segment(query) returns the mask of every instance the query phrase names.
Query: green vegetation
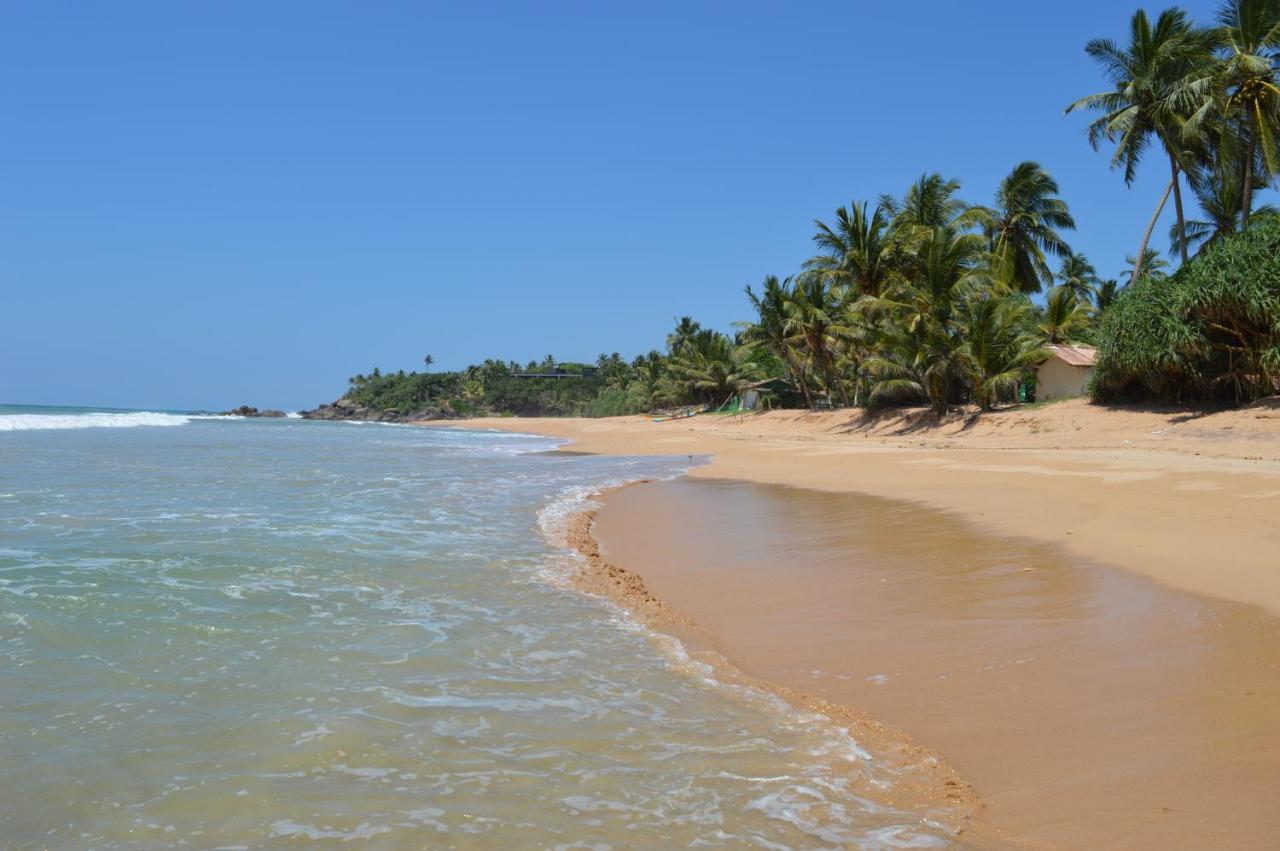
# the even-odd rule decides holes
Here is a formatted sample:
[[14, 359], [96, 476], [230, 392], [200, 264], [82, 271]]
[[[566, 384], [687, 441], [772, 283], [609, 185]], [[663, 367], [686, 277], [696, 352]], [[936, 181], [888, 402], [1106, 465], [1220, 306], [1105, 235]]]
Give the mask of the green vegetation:
[[1228, 234], [1169, 278], [1146, 276], [1121, 296], [1103, 321], [1095, 383], [1095, 396], [1104, 401], [1158, 400], [1171, 402], [1210, 401], [1240, 402], [1275, 393], [1280, 376], [1280, 216], [1255, 217], [1249, 232]]
[[[348, 391], [344, 397], [351, 405], [377, 412], [393, 412], [404, 414], [432, 413], [443, 416], [464, 416], [494, 413], [552, 416], [580, 413], [599, 396], [606, 383], [594, 368], [578, 364], [557, 364], [549, 356], [543, 363], [533, 362], [522, 368], [519, 364], [490, 360], [460, 372], [402, 372], [383, 374], [376, 368], [370, 375], [358, 375], [350, 379]], [[553, 375], [557, 377], [520, 377], [525, 375]]]
[[[1180, 9], [1131, 16], [1127, 40], [1094, 39], [1085, 46], [1111, 87], [1075, 101], [1065, 110], [1093, 112], [1086, 137], [1095, 150], [1106, 146], [1128, 185], [1153, 150], [1170, 177], [1125, 271], [1107, 280], [1067, 242], [1077, 225], [1052, 176], [1035, 161], [1018, 162], [1000, 184], [989, 207], [964, 200], [960, 181], [927, 172], [903, 192], [838, 208], [829, 222], [815, 221], [812, 255], [789, 277], [765, 276], [758, 289], [745, 288], [753, 315], [728, 335], [682, 317], [660, 350], [627, 361], [616, 354], [600, 357], [594, 365], [489, 361], [456, 373], [402, 373], [353, 377], [348, 400], [371, 411], [609, 416], [688, 404], [718, 406], [750, 387], [759, 390], [766, 404], [780, 406], [926, 404], [940, 414], [955, 404], [995, 405], [1023, 400], [1049, 344], [1098, 342], [1101, 349], [1095, 392], [1099, 400], [1244, 400], [1275, 392], [1280, 370], [1280, 229], [1273, 208], [1253, 202], [1280, 169], [1275, 136], [1280, 123], [1276, 62], [1280, 47], [1280, 0], [1227, 0], [1212, 26], [1198, 26]], [[1169, 238], [1177, 272], [1148, 245], [1168, 199], [1176, 212]], [[1201, 212], [1187, 215], [1187, 200], [1194, 200]]]

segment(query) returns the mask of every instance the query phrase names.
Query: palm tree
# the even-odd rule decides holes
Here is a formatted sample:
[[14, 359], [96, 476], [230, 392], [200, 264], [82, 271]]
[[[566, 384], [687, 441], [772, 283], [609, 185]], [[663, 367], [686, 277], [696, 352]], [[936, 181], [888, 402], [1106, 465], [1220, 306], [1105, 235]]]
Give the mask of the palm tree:
[[1088, 301], [1081, 298], [1070, 288], [1060, 284], [1049, 291], [1038, 328], [1045, 342], [1052, 344], [1062, 344], [1080, 338], [1082, 332], [1091, 327], [1093, 319], [1092, 309]]
[[431, 365], [435, 362], [433, 355], [427, 354], [424, 358], [425, 371], [429, 371]]
[[[1242, 173], [1229, 164], [1227, 168], [1210, 170], [1190, 183], [1205, 219], [1187, 221], [1185, 231], [1185, 245], [1175, 227], [1170, 232], [1170, 254], [1182, 250], [1198, 253], [1226, 236], [1243, 228], [1244, 216], [1241, 208], [1246, 196], [1239, 190]], [[1250, 211], [1251, 215], [1273, 213], [1277, 210], [1267, 203]], [[1266, 187], [1265, 181], [1254, 176], [1255, 188]]]
[[831, 285], [821, 275], [810, 273], [797, 277], [791, 295], [784, 304], [785, 319], [783, 328], [787, 334], [795, 337], [811, 359], [815, 375], [825, 383], [829, 391], [835, 389], [847, 405], [849, 400], [846, 382], [835, 367], [842, 341], [851, 333], [846, 310], [849, 302], [849, 292], [842, 284]]
[[1058, 184], [1038, 163], [1025, 161], [1016, 166], [1002, 181], [996, 195], [996, 210], [975, 208], [974, 213], [989, 239], [991, 253], [996, 259], [1003, 277], [1015, 290], [1026, 293], [1039, 292], [1044, 282], [1053, 280], [1046, 259], [1046, 254], [1062, 257], [1071, 252], [1058, 230], [1074, 230], [1075, 224], [1065, 202], [1057, 197]]
[[1143, 9], [1134, 13], [1130, 22], [1130, 43], [1123, 50], [1111, 39], [1091, 39], [1085, 51], [1100, 65], [1113, 84], [1113, 90], [1081, 98], [1067, 107], [1067, 114], [1081, 108], [1103, 113], [1089, 125], [1088, 139], [1096, 151], [1104, 139], [1115, 143], [1111, 166], [1123, 165], [1125, 183], [1131, 186], [1139, 162], [1153, 138], [1159, 141], [1170, 162], [1171, 179], [1157, 206], [1138, 251], [1139, 264], [1134, 270], [1134, 278], [1140, 277], [1149, 239], [1170, 192], [1174, 195], [1179, 233], [1183, 233], [1183, 213], [1179, 175], [1189, 160], [1186, 127], [1188, 116], [1199, 108], [1210, 93], [1213, 70], [1211, 59], [1212, 40], [1206, 33], [1193, 29], [1184, 11], [1174, 8], [1161, 12], [1153, 26]]
[[675, 329], [667, 337], [667, 347], [670, 354], [675, 355], [679, 354], [687, 349], [702, 330], [701, 325], [689, 316], [683, 316], [678, 321]]
[[681, 350], [670, 358], [666, 384], [668, 396], [718, 403], [725, 401], [729, 396], [750, 386], [756, 377], [754, 365], [742, 358], [742, 351], [724, 334], [705, 328], [696, 333]]
[[1016, 401], [1019, 383], [1028, 372], [1047, 357], [1048, 353], [1030, 330], [1031, 306], [1027, 300], [1019, 298], [999, 298], [984, 294], [966, 302], [961, 321], [963, 369], [970, 381], [972, 397], [982, 409], [988, 410], [999, 401]]
[[1120, 291], [1119, 281], [1115, 279], [1106, 279], [1098, 282], [1092, 295], [1095, 309], [1099, 315], [1107, 310], [1114, 302]]
[[915, 396], [925, 398], [937, 414], [943, 414], [954, 399], [958, 382], [963, 375], [963, 356], [957, 316], [965, 298], [991, 281], [982, 261], [988, 257], [985, 236], [961, 232], [952, 227], [940, 226], [930, 229], [918, 252], [915, 277], [896, 284], [881, 298], [865, 298], [858, 306], [858, 312], [881, 314], [886, 319], [878, 324], [874, 354], [866, 361], [874, 380], [872, 401]]
[[854, 202], [847, 208], [841, 207], [836, 210], [834, 225], [828, 225], [819, 220], [815, 220], [817, 231], [812, 238], [819, 252], [804, 264], [804, 268], [825, 276], [829, 282], [845, 285], [862, 294], [880, 295], [892, 270], [890, 262], [891, 245], [890, 212], [883, 202], [877, 204], [869, 215], [867, 202]]
[[807, 373], [806, 360], [797, 348], [798, 338], [788, 330], [787, 304], [792, 299], [793, 279], [789, 277], [782, 281], [770, 274], [764, 280], [761, 293], [757, 295], [750, 286], [746, 286], [746, 293], [757, 314], [756, 321], [740, 323], [744, 346], [751, 348], [759, 347], [768, 350], [781, 360], [788, 374], [788, 380], [798, 387], [808, 407], [813, 406]]
[[646, 355], [639, 356], [632, 362], [633, 380], [627, 385], [627, 392], [637, 396], [646, 410], [652, 407], [666, 373], [667, 363], [662, 354], [656, 350], [652, 350]]
[[1241, 192], [1242, 228], [1247, 231], [1252, 211], [1252, 197], [1256, 184], [1254, 178], [1255, 164], [1260, 165], [1266, 178], [1275, 175], [1279, 167], [1274, 134], [1280, 119], [1280, 91], [1275, 76], [1276, 51], [1280, 48], [1280, 3], [1275, 0], [1228, 0], [1222, 4], [1218, 16], [1221, 27], [1219, 32], [1226, 54], [1222, 64], [1222, 80], [1226, 93], [1224, 108], [1225, 116], [1237, 124], [1244, 146], [1241, 159], [1242, 173], [1237, 185]]
[[1060, 284], [1069, 288], [1080, 298], [1088, 298], [1093, 292], [1098, 280], [1097, 271], [1084, 254], [1076, 253], [1071, 253], [1063, 258], [1057, 277]]
[[1169, 264], [1159, 256], [1159, 252], [1154, 249], [1147, 249], [1140, 264], [1133, 255], [1127, 255], [1124, 262], [1130, 266], [1121, 274], [1124, 276], [1126, 285], [1136, 280], [1135, 270], [1142, 269], [1148, 277], [1157, 278], [1166, 277]]
[[961, 186], [958, 180], [946, 179], [936, 172], [922, 175], [908, 190], [901, 202], [883, 196], [880, 203], [893, 217], [893, 227], [897, 229], [911, 226], [929, 228], [955, 226], [970, 206], [956, 196]]

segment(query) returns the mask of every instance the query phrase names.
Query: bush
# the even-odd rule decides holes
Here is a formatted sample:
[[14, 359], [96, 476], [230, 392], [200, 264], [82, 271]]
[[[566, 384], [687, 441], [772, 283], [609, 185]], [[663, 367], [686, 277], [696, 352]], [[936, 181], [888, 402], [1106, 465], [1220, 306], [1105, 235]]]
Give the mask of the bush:
[[379, 374], [375, 371], [373, 375], [353, 379], [351, 388], [345, 396], [358, 404], [380, 411], [395, 410], [405, 413], [421, 411], [439, 404], [436, 400], [459, 392], [459, 376], [455, 373], [398, 373]]
[[494, 375], [485, 383], [484, 401], [489, 408], [496, 411], [509, 411], [521, 416], [560, 416], [572, 414], [582, 405], [595, 398], [602, 383], [598, 378], [579, 377], [561, 378], [520, 378], [510, 375]]
[[594, 399], [582, 406], [579, 412], [584, 417], [603, 417], [638, 414], [645, 412], [650, 408], [647, 396], [641, 388], [630, 388], [626, 390], [615, 388], [606, 388]]
[[[526, 416], [557, 416], [574, 414], [595, 399], [603, 386], [603, 380], [593, 375], [576, 375], [560, 378], [519, 378], [508, 371], [507, 365], [496, 362], [486, 362], [483, 381], [469, 373], [447, 372], [432, 373], [402, 372], [382, 374], [375, 370], [373, 374], [352, 378], [346, 397], [356, 404], [378, 411], [393, 411], [403, 414], [446, 408], [456, 414], [474, 416], [488, 411]], [[478, 391], [481, 399], [469, 398]]]
[[1232, 235], [1220, 241], [1168, 278], [1144, 278], [1125, 290], [1105, 315], [1099, 337], [1099, 354], [1092, 387], [1094, 399], [1104, 402], [1131, 401], [1189, 402], [1194, 401], [1247, 401], [1275, 393], [1280, 372], [1280, 216], [1256, 218], [1248, 233]]

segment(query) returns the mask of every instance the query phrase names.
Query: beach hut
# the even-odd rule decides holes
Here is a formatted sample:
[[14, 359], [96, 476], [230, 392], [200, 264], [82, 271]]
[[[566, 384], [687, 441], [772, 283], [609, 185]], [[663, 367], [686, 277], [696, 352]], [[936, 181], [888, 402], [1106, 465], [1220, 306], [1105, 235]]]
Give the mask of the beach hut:
[[1043, 401], [1085, 395], [1096, 361], [1097, 350], [1093, 346], [1079, 345], [1051, 345], [1047, 347], [1051, 354], [1037, 369], [1036, 400]]

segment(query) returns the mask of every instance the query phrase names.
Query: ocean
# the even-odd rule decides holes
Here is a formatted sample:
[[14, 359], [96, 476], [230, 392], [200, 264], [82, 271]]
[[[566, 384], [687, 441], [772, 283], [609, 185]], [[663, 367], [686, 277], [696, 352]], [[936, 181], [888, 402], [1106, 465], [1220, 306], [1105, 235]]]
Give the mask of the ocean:
[[318, 847], [352, 844], [373, 848], [938, 847], [953, 842], [927, 812], [902, 811], [870, 801], [866, 790], [891, 788], [896, 777], [825, 716], [797, 711], [770, 694], [722, 683], [670, 638], [653, 634], [611, 603], [576, 592], [564, 581], [579, 558], [558, 540], [560, 527], [604, 485], [680, 475], [691, 460], [554, 454], [557, 442], [536, 436], [377, 424], [238, 419], [184, 413], [9, 407], [0, 409], [0, 845], [13, 848]]

